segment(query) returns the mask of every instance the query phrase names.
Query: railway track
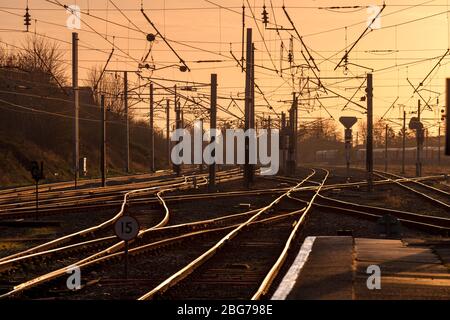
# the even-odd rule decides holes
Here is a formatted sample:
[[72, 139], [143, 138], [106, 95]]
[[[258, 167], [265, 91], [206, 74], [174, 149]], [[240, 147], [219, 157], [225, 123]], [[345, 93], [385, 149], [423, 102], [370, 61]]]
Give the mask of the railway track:
[[[286, 256], [290, 246], [311, 205], [298, 209], [290, 210], [301, 214], [300, 218], [294, 215], [285, 221], [278, 221], [267, 226], [256, 229], [250, 227], [252, 223], [257, 221], [269, 213], [286, 210], [282, 204], [289, 200], [288, 196], [313, 177], [317, 173], [313, 171], [310, 175], [282, 194], [267, 206], [261, 209], [250, 218], [227, 234], [213, 246], [183, 268], [179, 270], [163, 281], [152, 290], [141, 296], [138, 300], [144, 300], [156, 298], [168, 298], [172, 299], [185, 298], [233, 299], [238, 298], [258, 298], [265, 293], [275, 277]], [[311, 199], [311, 204], [320, 190], [320, 185]], [[325, 182], [329, 172], [326, 172], [321, 184]]]
[[[173, 175], [168, 175], [160, 177], [156, 176], [149, 180], [121, 185], [108, 186], [103, 188], [91, 188], [72, 190], [53, 191], [45, 192], [40, 194], [40, 206], [44, 208], [49, 205], [56, 203], [64, 205], [72, 203], [75, 205], [80, 205], [85, 200], [98, 201], [115, 199], [122, 196], [123, 193], [134, 189], [144, 188], [154, 186], [159, 186], [172, 183], [176, 181], [182, 181], [185, 177], [177, 177]], [[7, 197], [0, 198], [0, 212], [9, 211], [17, 207], [24, 209], [34, 209], [35, 202], [35, 195], [33, 191], [24, 195], [18, 194], [13, 194]], [[191, 177], [196, 176], [196, 174], [185, 174], [186, 177]]]
[[[205, 230], [199, 231], [195, 229], [201, 228], [202, 229], [214, 226], [218, 230], [213, 231], [215, 232], [223, 232], [222, 228], [228, 229], [232, 226], [221, 226], [225, 222], [239, 222], [240, 227], [243, 220], [247, 221], [249, 216], [254, 216], [256, 209], [248, 212], [215, 219], [187, 224], [185, 225], [173, 226], [150, 230], [147, 230], [139, 235], [136, 245], [143, 242], [143, 245], [130, 249], [130, 252], [140, 253], [143, 250], [149, 250], [149, 248], [154, 248], [158, 246], [157, 244], [153, 244], [155, 239], [155, 235], [160, 233], [159, 244], [176, 241], [194, 236], [199, 236], [204, 232], [213, 232], [212, 230]], [[78, 262], [77, 265], [83, 267], [87, 267], [113, 259], [121, 254], [120, 252], [114, 252], [121, 249], [120, 243], [118, 243], [103, 251], [104, 257], [102, 254], [90, 256], [88, 259], [84, 259]], [[6, 296], [13, 296], [21, 292], [27, 288], [31, 288], [53, 280], [66, 274], [67, 268], [63, 268], [41, 276], [26, 284], [24, 282], [23, 286], [18, 286], [10, 293]], [[180, 230], [183, 229], [189, 233], [186, 235], [176, 235], [175, 240], [173, 239], [167, 238], [169, 232], [174, 232], [174, 230]], [[278, 215], [270, 218], [277, 218], [280, 216]], [[266, 211], [267, 207], [260, 210]], [[241, 221], [236, 221], [237, 219]]]
[[[378, 171], [376, 171], [373, 173], [382, 178], [391, 180], [401, 187], [414, 193], [418, 195], [432, 204], [439, 207], [443, 208], [448, 214], [450, 211], [450, 193], [446, 191], [430, 186], [420, 181], [415, 180], [406, 178], [395, 174]], [[395, 179], [407, 179], [402, 182]]]
[[[114, 208], [121, 205], [124, 194], [134, 189], [148, 189], [147, 193], [143, 192], [136, 198], [132, 200], [138, 202], [141, 197], [144, 204], [151, 199], [155, 200], [152, 192], [151, 187], [158, 187], [169, 186], [176, 182], [183, 182], [186, 178], [191, 180], [198, 179], [201, 181], [206, 178], [206, 174], [198, 174], [196, 175], [190, 175], [183, 177], [174, 177], [170, 180], [159, 180], [136, 184], [120, 186], [103, 190], [95, 191], [90, 190], [76, 191], [71, 190], [70, 193], [52, 193], [49, 201], [44, 200], [40, 201], [39, 212], [39, 216], [47, 216], [63, 212], [76, 212], [93, 210]], [[27, 200], [24, 202], [21, 201], [0, 206], [0, 220], [20, 219], [31, 217], [35, 217], [35, 200]], [[239, 168], [220, 172], [217, 175], [219, 182], [229, 181], [236, 178], [236, 174], [239, 174]], [[81, 192], [81, 194], [72, 195], [75, 192]], [[146, 196], [152, 197], [142, 198]]]
[[[293, 241], [303, 225], [307, 214], [313, 206], [321, 209], [373, 220], [387, 214], [398, 217], [403, 224], [435, 233], [448, 234], [450, 223], [449, 219], [419, 215], [408, 212], [360, 205], [323, 196], [320, 192], [326, 189], [325, 181], [328, 174], [320, 181], [313, 181], [312, 174], [296, 185], [278, 190], [279, 196], [268, 206], [258, 209], [207, 220], [177, 225], [142, 230], [130, 249], [130, 254], [136, 263], [144, 259], [146, 267], [149, 262], [147, 255], [155, 257], [165, 256], [168, 249], [177, 251], [178, 268], [168, 274], [151, 275], [145, 279], [120, 279], [117, 275], [111, 278], [108, 271], [100, 280], [96, 279], [99, 270], [109, 270], [109, 265], [119, 265], [123, 255], [123, 243], [119, 242], [112, 236], [72, 244], [0, 262], [0, 270], [22, 266], [30, 261], [34, 263], [64, 254], [72, 257], [73, 264], [66, 263], [60, 268], [16, 285], [13, 289], [2, 295], [1, 298], [9, 298], [32, 292], [28, 297], [37, 298], [43, 293], [49, 292], [50, 297], [76, 299], [77, 293], [69, 292], [65, 286], [64, 280], [69, 266], [76, 265], [82, 269], [84, 274], [92, 270], [97, 270], [92, 277], [88, 278], [83, 293], [79, 292], [78, 298], [83, 298], [86, 290], [90, 287], [95, 293], [95, 283], [100, 283], [120, 295], [116, 287], [129, 286], [130, 294], [126, 298], [150, 299], [155, 298], [213, 298], [230, 299], [243, 297], [257, 299], [263, 298], [270, 288], [289, 252]], [[200, 199], [203, 195], [171, 196], [171, 201], [191, 201]], [[408, 182], [407, 178], [400, 177], [395, 179], [388, 178], [378, 181], [385, 183]], [[273, 193], [276, 189], [267, 190], [249, 190], [247, 194], [260, 195]], [[246, 192], [225, 192], [221, 195], [211, 195], [211, 199], [246, 193]], [[301, 203], [293, 208], [284, 208], [279, 204], [288, 201]], [[350, 184], [328, 185], [328, 189], [341, 188]], [[296, 196], [313, 193], [306, 201]], [[82, 252], [81, 260], [76, 259], [72, 252]], [[85, 257], [89, 247], [96, 253]], [[365, 182], [353, 183], [353, 187], [361, 186]], [[196, 249], [191, 248], [193, 243], [199, 243]], [[214, 292], [220, 282], [221, 290]], [[53, 291], [57, 282], [60, 289]], [[231, 290], [223, 290], [223, 285], [227, 286]], [[293, 183], [292, 177], [285, 182]], [[161, 198], [162, 201], [168, 201], [167, 197]], [[143, 295], [151, 287], [155, 288]], [[206, 292], [204, 296], [197, 293]], [[304, 186], [307, 182], [310, 186]]]
[[[41, 206], [39, 210], [39, 216], [49, 216], [61, 214], [62, 212], [67, 213], [85, 212], [102, 209], [106, 210], [118, 207], [122, 203], [123, 191], [119, 195], [107, 196], [91, 196], [86, 199], [74, 200], [70, 203], [66, 202]], [[187, 196], [169, 196], [165, 198], [167, 202], [192, 201], [204, 198], [215, 198], [224, 197], [243, 196], [253, 194], [276, 193], [286, 191], [289, 187], [283, 187], [275, 189], [256, 190], [246, 191], [224, 192], [213, 194], [208, 193], [204, 194]], [[5, 220], [35, 218], [35, 207], [23, 208], [23, 204], [20, 204], [16, 207], [0, 213], [0, 221]], [[323, 187], [323, 190], [350, 188], [359, 188], [368, 185], [364, 180], [359, 182], [330, 184]], [[144, 203], [149, 204], [158, 202], [153, 195], [148, 196], [140, 195], [140, 198], [133, 198], [132, 203], [138, 205]], [[386, 179], [375, 181], [375, 185], [393, 184], [395, 181], [402, 182], [411, 180], [405, 177], [401, 179]], [[264, 177], [265, 179], [281, 181], [292, 184], [295, 179], [288, 177]], [[443, 176], [429, 176], [431, 177], [413, 178], [416, 181], [422, 181], [439, 179], [443, 179]], [[299, 190], [314, 190], [315, 186], [311, 186], [303, 187]], [[219, 173], [218, 178], [220, 182], [221, 177]], [[127, 190], [131, 189], [128, 186]]]
[[[120, 212], [116, 216], [100, 226], [96, 226], [94, 230], [92, 228], [51, 241], [25, 251], [0, 259], [0, 271], [7, 272], [24, 266], [28, 264], [32, 265], [36, 262], [47, 260], [52, 257], [60, 258], [74, 252], [81, 253], [84, 258], [87, 253], [97, 252], [85, 258], [80, 263], [91, 260], [116, 251], [123, 247], [123, 242], [118, 242], [115, 236], [99, 236], [97, 231], [105, 230], [111, 232], [109, 227], [120, 216], [126, 212], [125, 208], [130, 198], [133, 193], [146, 192], [148, 189], [139, 189], [125, 194]], [[156, 230], [167, 224], [169, 217], [169, 210], [162, 196], [165, 192], [187, 189], [192, 187], [192, 181], [187, 185], [187, 177], [182, 185], [173, 184], [171, 188], [162, 188], [156, 193], [156, 197], [164, 210], [164, 217], [160, 222], [153, 226], [142, 229], [137, 238], [143, 238], [149, 231]], [[222, 177], [222, 181], [231, 181], [241, 176], [234, 170], [229, 172], [221, 173]], [[204, 180], [199, 179], [196, 184], [201, 186], [207, 183], [207, 179], [203, 176], [198, 176]], [[89, 234], [92, 239], [85, 239]], [[49, 266], [43, 264], [43, 268]], [[97, 237], [93, 236], [94, 231]], [[102, 251], [98, 252], [99, 248]]]
[[[450, 219], [441, 217], [420, 214], [404, 211], [372, 206], [358, 204], [351, 202], [335, 199], [319, 194], [318, 199], [313, 205], [315, 207], [324, 211], [344, 214], [363, 219], [376, 221], [382, 217], [388, 215], [398, 218], [403, 225], [413, 228], [425, 231], [432, 234], [438, 234], [444, 236], [450, 236]], [[309, 202], [306, 200], [291, 196], [291, 198], [305, 204]]]
[[[38, 187], [40, 195], [44, 195], [49, 192], [79, 192], [85, 189], [92, 189], [100, 187], [101, 179], [88, 179], [86, 180], [78, 180], [77, 189], [73, 189], [74, 185], [74, 181], [61, 182], [44, 184], [40, 184]], [[171, 174], [171, 170], [162, 170], [154, 173], [122, 176], [109, 178], [108, 183], [110, 184], [106, 188], [117, 186], [118, 184], [129, 183], [135, 183], [139, 181], [148, 182], [160, 178], [169, 178], [174, 175]], [[25, 186], [5, 189], [0, 190], [0, 201], [3, 202], [8, 199], [13, 199], [18, 197], [33, 196], [36, 190], [34, 185]], [[184, 174], [190, 174], [194, 172], [187, 172]]]
[[[38, 277], [48, 272], [42, 270], [53, 268], [58, 270], [51, 275], [57, 277], [60, 270], [59, 275], [65, 275], [66, 267], [71, 264], [66, 261], [77, 261], [75, 264], [79, 266], [88, 266], [98, 264], [98, 261], [106, 261], [112, 259], [116, 256], [115, 252], [122, 248], [119, 241], [115, 235], [78, 243], [13, 259], [2, 262], [0, 262], [0, 273], [1, 277], [7, 277], [10, 284], [12, 274], [20, 272], [24, 272], [32, 278], [31, 276]], [[135, 241], [131, 243], [129, 247], [132, 251], [132, 255], [139, 253], [139, 248], [150, 248], [149, 244], [164, 240], [164, 243], [174, 243], [178, 241], [183, 241], [207, 233], [218, 232], [224, 228], [229, 228], [235, 224], [243, 221], [248, 216], [257, 211], [255, 210], [242, 213], [228, 215], [218, 218], [158, 228], [149, 228], [142, 231]], [[91, 252], [88, 250], [93, 250], [98, 253], [87, 257], [85, 254]], [[34, 268], [37, 265], [41, 266], [41, 273]], [[27, 270], [29, 265], [33, 265], [32, 271]], [[110, 258], [103, 259], [103, 255]], [[99, 251], [99, 248], [108, 246]]]
[[12, 259], [42, 251], [50, 250], [58, 246], [67, 245], [67, 243], [80, 241], [84, 242], [86, 237], [91, 236], [91, 237], [97, 232], [108, 229], [111, 229], [111, 227], [117, 219], [126, 213], [128, 203], [130, 198], [139, 193], [146, 193], [150, 191], [154, 193], [156, 192], [156, 196], [160, 202], [164, 209], [163, 217], [155, 227], [163, 226], [167, 223], [169, 216], [168, 209], [164, 201], [161, 196], [163, 192], [167, 192], [173, 190], [183, 187], [190, 187], [189, 181], [186, 177], [184, 182], [174, 183], [171, 185], [166, 185], [164, 190], [158, 187], [152, 187], [143, 189], [139, 189], [127, 192], [123, 197], [120, 209], [113, 217], [99, 224], [65, 236], [56, 239], [15, 254], [6, 257], [0, 258], [0, 262], [6, 261]]

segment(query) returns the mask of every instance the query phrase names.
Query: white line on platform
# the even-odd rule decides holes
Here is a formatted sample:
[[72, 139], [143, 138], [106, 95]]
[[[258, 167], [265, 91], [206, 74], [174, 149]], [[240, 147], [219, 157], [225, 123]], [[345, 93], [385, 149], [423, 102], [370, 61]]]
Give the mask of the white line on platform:
[[271, 298], [271, 300], [285, 300], [291, 291], [299, 275], [301, 270], [306, 262], [312, 249], [313, 244], [316, 238], [317, 237], [307, 237], [304, 241], [299, 252], [290, 268], [283, 278], [279, 286]]

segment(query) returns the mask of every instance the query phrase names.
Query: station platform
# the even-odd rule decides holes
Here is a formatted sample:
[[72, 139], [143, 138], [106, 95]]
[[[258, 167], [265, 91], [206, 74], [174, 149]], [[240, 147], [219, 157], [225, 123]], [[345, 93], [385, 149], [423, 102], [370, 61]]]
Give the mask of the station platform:
[[272, 296], [272, 300], [369, 300], [376, 299], [399, 300], [424, 299], [450, 299], [450, 243], [441, 241], [433, 242], [418, 240], [411, 240], [405, 241], [399, 240], [373, 239], [346, 237], [307, 237], [304, 242], [294, 261], [286, 273]]

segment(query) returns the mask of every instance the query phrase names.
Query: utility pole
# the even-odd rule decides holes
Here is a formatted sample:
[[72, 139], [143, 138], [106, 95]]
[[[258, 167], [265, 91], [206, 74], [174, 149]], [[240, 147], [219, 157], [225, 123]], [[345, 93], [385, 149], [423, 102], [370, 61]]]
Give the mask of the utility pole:
[[[254, 64], [255, 48], [254, 44], [252, 41], [251, 48], [251, 69], [250, 67], [251, 72], [250, 93], [251, 97], [250, 110], [250, 114], [249, 112], [250, 117], [249, 122], [251, 131], [256, 129], [254, 128], [258, 126], [256, 125], [255, 127], [255, 73], [254, 75], [255, 69]], [[249, 164], [249, 182], [252, 183], [254, 182], [254, 164]], [[255, 133], [255, 138], [254, 142], [256, 143], [256, 130]]]
[[427, 165], [429, 160], [428, 142], [428, 128], [424, 130], [425, 132], [424, 131], [425, 137], [425, 159], [424, 164]]
[[416, 176], [420, 178], [422, 170], [421, 165], [422, 167], [421, 160], [421, 147], [422, 141], [421, 141], [423, 134], [423, 129], [421, 125], [420, 127], [421, 109], [421, 102], [419, 98], [418, 103], [418, 109], [417, 114], [418, 112], [418, 118], [419, 126], [416, 131], [416, 144], [417, 142], [416, 150]]
[[167, 99], [166, 104], [166, 146], [167, 164], [170, 169], [171, 161], [171, 152], [170, 147], [171, 143], [170, 138], [170, 101], [171, 100]]
[[[176, 129], [180, 129], [181, 127], [181, 106], [179, 102], [177, 100], [177, 88], [175, 84], [174, 89], [174, 102], [175, 100], [174, 107], [176, 119], [175, 126]], [[177, 176], [180, 176], [181, 172], [181, 168], [180, 165], [174, 165], [174, 170]]]
[[203, 172], [203, 136], [204, 132], [203, 125], [204, 120], [205, 119], [201, 118], [199, 124], [200, 122], [200, 126], [199, 131], [201, 135], [201, 138], [199, 142], [200, 142], [200, 146], [197, 148], [201, 149], [199, 151], [199, 156], [201, 164], [199, 164], [199, 170], [202, 174]]
[[130, 173], [130, 149], [129, 120], [128, 99], [128, 72], [124, 70], [124, 108], [126, 120], [126, 147], [125, 145], [126, 151], [126, 173]]
[[150, 124], [150, 169], [152, 173], [155, 172], [155, 167], [154, 146], [154, 106], [153, 87], [153, 83], [150, 83], [150, 112], [149, 116]]
[[446, 123], [445, 128], [446, 129], [445, 138], [446, 143], [445, 148], [445, 155], [450, 156], [450, 78], [446, 78], [446, 106], [445, 119]]
[[77, 181], [79, 177], [79, 98], [78, 75], [78, 33], [74, 32], [72, 34], [72, 86], [74, 97], [74, 151], [74, 183], [76, 189], [77, 187]]
[[269, 114], [267, 122], [267, 130], [268, 140], [267, 138], [268, 144], [268, 154], [272, 155], [272, 151], [271, 147], [272, 143], [272, 137], [271, 132], [272, 134], [271, 123], [271, 117]]
[[102, 93], [101, 98], [101, 113], [102, 117], [101, 132], [101, 181], [102, 187], [106, 187], [106, 118], [105, 101], [105, 97]]
[[[246, 133], [251, 127], [251, 114], [252, 98], [251, 94], [252, 76], [252, 29], [247, 27], [246, 52], [246, 68], [245, 91], [245, 129]], [[244, 175], [244, 179], [245, 187], [248, 188], [250, 187], [251, 177], [251, 168], [249, 162], [250, 158], [249, 149], [249, 137], [245, 137], [245, 154]]]
[[405, 160], [406, 152], [405, 154], [406, 142], [406, 111], [403, 111], [403, 119], [402, 138], [402, 167], [401, 174], [405, 174]]
[[296, 170], [296, 158], [297, 128], [297, 99], [294, 91], [293, 96], [292, 105], [289, 111], [289, 138], [288, 157], [288, 161], [287, 170], [289, 175], [294, 175]]
[[368, 185], [368, 190], [371, 191], [373, 190], [373, 76], [370, 72], [367, 75], [367, 86], [366, 90], [367, 96], [367, 131], [366, 154], [366, 165]]
[[298, 99], [296, 96], [295, 91], [293, 94], [293, 138], [292, 136], [293, 144], [293, 162], [292, 173], [294, 176], [296, 172], [297, 162], [297, 156], [298, 158], [297, 151], [298, 131]]
[[251, 82], [250, 89], [251, 95], [250, 116], [250, 128], [254, 130], [257, 125], [255, 125], [255, 70], [254, 66], [255, 56], [255, 48], [254, 43], [252, 43], [251, 60]]
[[181, 108], [180, 106], [181, 121], [181, 123], [180, 128], [184, 129], [185, 128], [184, 123], [184, 112]]
[[[217, 111], [217, 74], [211, 74], [211, 95], [210, 118], [210, 130], [216, 129], [217, 125], [216, 121]], [[213, 151], [214, 163], [209, 166], [209, 190], [214, 192], [216, 181], [216, 158], [215, 160], [216, 152], [215, 148]], [[216, 138], [216, 137], [211, 134], [210, 143], [214, 143]]]
[[386, 123], [385, 128], [385, 166], [384, 171], [387, 172], [388, 168], [388, 126]]
[[439, 120], [438, 127], [438, 164], [440, 167], [441, 161], [441, 123]]
[[280, 125], [280, 143], [281, 157], [280, 161], [282, 170], [284, 174], [286, 174], [287, 168], [287, 149], [286, 122], [286, 116], [285, 112], [281, 112]]

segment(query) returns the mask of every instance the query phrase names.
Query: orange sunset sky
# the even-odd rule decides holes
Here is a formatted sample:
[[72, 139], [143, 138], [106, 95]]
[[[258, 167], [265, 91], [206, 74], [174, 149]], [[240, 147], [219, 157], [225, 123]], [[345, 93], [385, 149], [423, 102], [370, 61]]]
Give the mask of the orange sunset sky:
[[[276, 116], [268, 107], [267, 100], [277, 113], [288, 110], [293, 90], [297, 92], [305, 85], [305, 79], [301, 80], [302, 68], [295, 68], [294, 85], [290, 70], [285, 70], [283, 76], [272, 70], [289, 67], [287, 57], [292, 34], [295, 65], [306, 64], [299, 51], [303, 49], [295, 32], [266, 30], [260, 19], [264, 4], [269, 15], [270, 27], [275, 23], [286, 28], [292, 27], [282, 9], [283, 3], [317, 64], [325, 87], [364, 105], [359, 98], [365, 95], [365, 86], [355, 93], [364, 79], [342, 79], [341, 77], [359, 76], [364, 77], [369, 68], [374, 69], [374, 117], [381, 117], [396, 100], [394, 105], [385, 116], [398, 123], [404, 106], [409, 118], [417, 108], [418, 95], [414, 94], [407, 78], [416, 86], [423, 80], [449, 48], [450, 34], [449, 20], [450, 0], [386, 0], [386, 7], [381, 16], [381, 28], [368, 33], [350, 53], [347, 76], [343, 67], [333, 70], [344, 54], [346, 46], [350, 46], [365, 29], [370, 15], [366, 6], [373, 5], [382, 6], [383, 1], [277, 0], [214, 0], [210, 1], [196, 0], [179, 1], [171, 0], [146, 0], [141, 3], [147, 14], [192, 71], [183, 73], [175, 66], [152, 72], [144, 70], [142, 75], [162, 79], [174, 79], [192, 82], [209, 82], [211, 72], [218, 74], [218, 90], [221, 97], [243, 97], [245, 76], [230, 54], [230, 47], [236, 57], [241, 58], [242, 4], [246, 7], [245, 25], [253, 29], [256, 51], [255, 56], [256, 62], [255, 80], [264, 93], [265, 98], [257, 92], [256, 108], [258, 116]], [[156, 33], [140, 12], [141, 1], [107, 0], [64, 0], [58, 1], [28, 0], [32, 21], [30, 32], [47, 36], [58, 42], [65, 55], [68, 77], [71, 73], [71, 30], [65, 26], [69, 15], [61, 5], [78, 5], [81, 9], [81, 28], [78, 32], [80, 41], [79, 59], [81, 84], [90, 67], [104, 65], [114, 44], [115, 51], [108, 68], [135, 71], [140, 61], [148, 52], [150, 43], [146, 39], [146, 33]], [[445, 104], [445, 78], [450, 76], [449, 67], [450, 55], [447, 55], [424, 83], [420, 93], [433, 109], [424, 111], [423, 117], [432, 134], [436, 133], [440, 110]], [[364, 110], [351, 104], [343, 111], [346, 101], [342, 98], [331, 98], [332, 93], [319, 92], [322, 107], [317, 100], [308, 100], [317, 93], [303, 93], [300, 112], [300, 122], [309, 122], [318, 117], [329, 118], [327, 110], [337, 119], [342, 115], [353, 115], [364, 119]], [[20, 46], [26, 41], [23, 22], [26, 0], [10, 1], [0, 0], [0, 39], [3, 45]], [[158, 36], [146, 61], [159, 68], [179, 63], [178, 59]], [[186, 95], [209, 94], [209, 89], [204, 87], [195, 92], [182, 92]], [[146, 83], [130, 73], [130, 86]], [[136, 104], [136, 113], [146, 117], [144, 108], [149, 104]], [[234, 115], [242, 117], [242, 112], [232, 104], [228, 110]], [[220, 119], [235, 120], [232, 115], [219, 111]], [[159, 110], [157, 126], [162, 127], [164, 114]], [[219, 104], [225, 108], [231, 103], [229, 99], [220, 99]], [[314, 76], [306, 67], [303, 71], [304, 78]], [[158, 80], [162, 85], [173, 86], [173, 82]], [[193, 120], [193, 115], [186, 114], [187, 118]], [[281, 42], [285, 48], [281, 56]], [[243, 101], [237, 101], [242, 110]]]

